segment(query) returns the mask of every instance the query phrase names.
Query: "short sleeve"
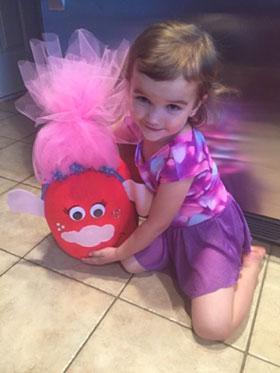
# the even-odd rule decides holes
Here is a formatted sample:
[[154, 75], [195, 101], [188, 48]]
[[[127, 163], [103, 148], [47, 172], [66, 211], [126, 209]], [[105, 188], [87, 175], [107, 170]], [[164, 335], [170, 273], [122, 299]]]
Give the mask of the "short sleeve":
[[165, 164], [161, 171], [159, 181], [161, 183], [165, 183], [183, 180], [188, 178], [192, 178], [205, 170], [209, 169], [209, 164], [207, 159], [203, 151], [203, 147], [194, 146], [196, 145], [191, 142], [182, 142], [173, 145], [170, 149], [169, 157], [166, 160]]

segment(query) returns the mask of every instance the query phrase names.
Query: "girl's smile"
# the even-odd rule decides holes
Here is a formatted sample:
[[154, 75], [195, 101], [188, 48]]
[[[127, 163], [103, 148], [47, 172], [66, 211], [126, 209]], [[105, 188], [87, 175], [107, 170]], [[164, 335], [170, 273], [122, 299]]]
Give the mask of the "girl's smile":
[[147, 129], [152, 131], [159, 132], [157, 131], [161, 131], [164, 129], [158, 128], [153, 127], [153, 125], [151, 124], [144, 124]]

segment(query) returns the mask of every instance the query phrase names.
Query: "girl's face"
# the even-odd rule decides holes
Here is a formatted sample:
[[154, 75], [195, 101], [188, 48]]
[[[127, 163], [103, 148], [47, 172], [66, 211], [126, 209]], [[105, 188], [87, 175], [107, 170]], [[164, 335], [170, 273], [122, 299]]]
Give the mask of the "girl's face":
[[130, 87], [130, 102], [131, 116], [140, 129], [145, 139], [152, 142], [164, 143], [177, 134], [185, 128], [189, 117], [195, 114], [201, 103], [198, 99], [198, 83], [194, 81], [186, 81], [182, 75], [174, 80], [162, 81], [156, 81], [150, 78], [146, 75], [140, 72], [135, 68], [132, 75]]

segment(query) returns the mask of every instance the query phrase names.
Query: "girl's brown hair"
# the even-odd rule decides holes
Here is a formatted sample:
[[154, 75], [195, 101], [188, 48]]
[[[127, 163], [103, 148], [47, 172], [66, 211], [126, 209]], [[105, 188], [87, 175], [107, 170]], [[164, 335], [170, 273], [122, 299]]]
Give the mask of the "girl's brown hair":
[[[136, 39], [130, 48], [125, 67], [125, 76], [128, 81], [131, 79], [134, 67], [137, 66], [138, 71], [145, 74], [152, 79], [159, 81], [166, 80], [172, 80], [182, 75], [188, 81], [197, 81], [199, 85], [198, 99], [200, 99], [206, 94], [211, 98], [219, 95], [228, 89], [217, 82], [217, 76], [219, 64], [218, 55], [213, 41], [210, 35], [193, 24], [188, 24], [177, 21], [167, 21], [154, 24], [149, 27], [141, 34]], [[202, 104], [194, 117], [189, 119], [190, 125], [197, 126], [207, 120], [207, 112], [204, 105]]]

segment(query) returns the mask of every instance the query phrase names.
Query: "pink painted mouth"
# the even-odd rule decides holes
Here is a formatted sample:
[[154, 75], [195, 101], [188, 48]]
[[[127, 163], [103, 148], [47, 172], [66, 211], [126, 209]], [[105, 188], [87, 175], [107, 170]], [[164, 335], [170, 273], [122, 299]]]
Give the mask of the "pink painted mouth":
[[75, 243], [84, 247], [93, 247], [98, 245], [103, 242], [109, 241], [113, 236], [115, 232], [114, 226], [109, 224], [105, 224], [107, 225], [101, 226], [91, 225], [84, 227], [79, 231], [75, 231], [63, 232], [61, 235], [62, 239], [66, 241], [66, 242]]

